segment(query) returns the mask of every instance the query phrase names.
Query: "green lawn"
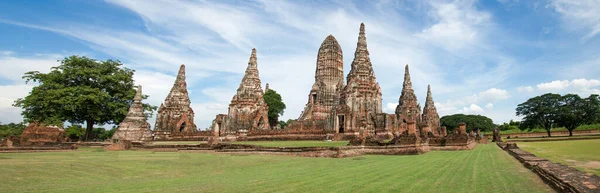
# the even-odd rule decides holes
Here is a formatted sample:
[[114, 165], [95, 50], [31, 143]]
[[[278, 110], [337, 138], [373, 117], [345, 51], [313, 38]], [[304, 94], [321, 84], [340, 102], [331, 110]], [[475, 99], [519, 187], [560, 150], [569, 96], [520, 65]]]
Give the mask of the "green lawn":
[[186, 145], [194, 145], [198, 144], [207, 143], [206, 141], [153, 141], [152, 144], [159, 145], [171, 145], [175, 144]]
[[530, 137], [514, 138], [510, 138], [510, 139], [505, 138], [503, 139], [507, 141], [520, 140], [544, 140], [563, 139], [584, 139], [595, 138], [599, 138], [600, 136], [600, 135], [576, 135], [572, 136], [564, 136], [546, 137]]
[[31, 191], [44, 192], [528, 192], [548, 192], [553, 191], [535, 175], [494, 144], [481, 145], [470, 151], [434, 151], [423, 155], [401, 156], [367, 156], [341, 159], [262, 155], [242, 155], [172, 152], [131, 151], [105, 152], [100, 149], [86, 148], [71, 152], [15, 153], [0, 154], [0, 192], [27, 192]]
[[345, 146], [350, 142], [346, 141], [236, 141], [231, 143], [236, 144], [243, 144], [258, 145], [268, 147], [332, 147]]
[[524, 142], [518, 143], [518, 146], [524, 150], [534, 154], [539, 157], [543, 157], [552, 161], [561, 163], [573, 166], [583, 171], [593, 173], [600, 176], [600, 139], [592, 139], [590, 140], [555, 141], [547, 142]]

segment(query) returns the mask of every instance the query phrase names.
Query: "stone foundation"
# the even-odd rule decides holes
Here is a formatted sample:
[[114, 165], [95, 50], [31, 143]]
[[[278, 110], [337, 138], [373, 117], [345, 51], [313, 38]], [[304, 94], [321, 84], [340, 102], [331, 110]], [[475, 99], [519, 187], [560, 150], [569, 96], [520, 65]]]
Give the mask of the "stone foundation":
[[543, 158], [536, 157], [535, 155], [520, 149], [515, 143], [497, 143], [498, 146], [505, 150], [511, 155], [513, 156], [527, 167], [537, 174], [548, 184], [560, 192], [600, 192], [600, 177], [592, 174], [589, 174], [561, 164], [551, 162]]
[[67, 138], [65, 132], [65, 130], [59, 127], [55, 126], [47, 126], [40, 123], [36, 123], [32, 122], [25, 128], [20, 136], [20, 139], [18, 140], [11, 139], [15, 146], [43, 146], [47, 143], [52, 144], [66, 142]]

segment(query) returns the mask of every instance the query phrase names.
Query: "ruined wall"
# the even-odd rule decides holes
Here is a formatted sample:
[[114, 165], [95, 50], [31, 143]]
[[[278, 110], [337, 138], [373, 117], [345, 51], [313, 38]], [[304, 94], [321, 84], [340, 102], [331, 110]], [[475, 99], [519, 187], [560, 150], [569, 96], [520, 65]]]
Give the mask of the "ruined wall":
[[29, 146], [33, 145], [42, 146], [47, 143], [59, 143], [66, 142], [67, 138], [64, 129], [57, 126], [47, 126], [41, 123], [32, 122], [25, 128], [20, 136], [20, 141], [19, 145]]

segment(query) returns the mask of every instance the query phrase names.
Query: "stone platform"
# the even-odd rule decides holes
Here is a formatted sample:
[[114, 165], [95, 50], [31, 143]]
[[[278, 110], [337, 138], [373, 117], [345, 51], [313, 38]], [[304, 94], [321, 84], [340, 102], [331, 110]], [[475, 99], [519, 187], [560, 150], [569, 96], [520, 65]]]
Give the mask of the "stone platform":
[[521, 149], [514, 143], [504, 143], [500, 142], [496, 144], [513, 156], [525, 166], [537, 174], [548, 184], [559, 192], [600, 192], [600, 177], [592, 174], [586, 173], [565, 165], [551, 162], [543, 158], [536, 157], [535, 155]]

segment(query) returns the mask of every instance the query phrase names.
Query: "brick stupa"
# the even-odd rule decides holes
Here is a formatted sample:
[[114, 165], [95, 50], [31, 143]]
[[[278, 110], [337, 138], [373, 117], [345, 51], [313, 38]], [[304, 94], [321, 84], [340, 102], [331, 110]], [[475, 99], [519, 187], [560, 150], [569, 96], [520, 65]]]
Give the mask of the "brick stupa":
[[440, 118], [437, 112], [433, 99], [431, 91], [430, 85], [428, 85], [428, 88], [426, 100], [423, 110], [422, 118], [422, 122], [428, 126], [432, 131], [434, 136], [443, 136], [445, 135], [441, 128], [440, 127]]
[[226, 118], [224, 127], [219, 128], [221, 133], [236, 133], [239, 131], [245, 132], [251, 130], [265, 130], [270, 128], [267, 115], [268, 111], [268, 107], [263, 98], [263, 92], [257, 64], [256, 49], [253, 49], [243, 78], [238, 88], [236, 93], [233, 97], [229, 106], [228, 114]]
[[299, 121], [308, 120], [323, 120], [330, 116], [332, 109], [337, 105], [335, 99], [339, 96], [339, 92], [338, 88], [344, 87], [343, 55], [341, 47], [333, 35], [329, 35], [322, 43], [318, 51], [315, 74], [315, 81], [309, 94], [307, 103], [304, 110], [298, 119]]
[[133, 102], [129, 109], [128, 113], [125, 119], [120, 123], [118, 128], [113, 135], [112, 139], [117, 141], [120, 140], [126, 140], [134, 142], [139, 142], [152, 140], [152, 132], [150, 129], [151, 125], [147, 121], [144, 112], [142, 101], [142, 86], [140, 85], [137, 90], [133, 100]]
[[185, 71], [185, 65], [182, 64], [179, 70], [177, 77], [171, 90], [164, 102], [159, 107], [154, 131], [156, 140], [166, 140], [170, 139], [171, 135], [185, 135], [197, 132], [196, 126], [194, 122], [194, 112], [190, 106], [191, 102], [188, 95]]
[[414, 122], [419, 125], [421, 121], [421, 108], [418, 102], [412, 86], [408, 65], [406, 65], [405, 70], [403, 86], [399, 100], [399, 104], [397, 106], [395, 111], [396, 117], [401, 125], [401, 132], [407, 129], [407, 123]]
[[376, 79], [372, 64], [370, 60], [365, 31], [365, 25], [361, 23], [359, 31], [358, 41], [350, 71], [346, 78], [347, 82], [340, 94], [339, 105], [336, 109], [333, 116], [335, 128], [341, 133], [347, 131], [351, 131], [356, 133], [360, 130], [365, 130], [368, 135], [375, 134], [375, 127], [377, 115], [382, 113], [382, 91]]

